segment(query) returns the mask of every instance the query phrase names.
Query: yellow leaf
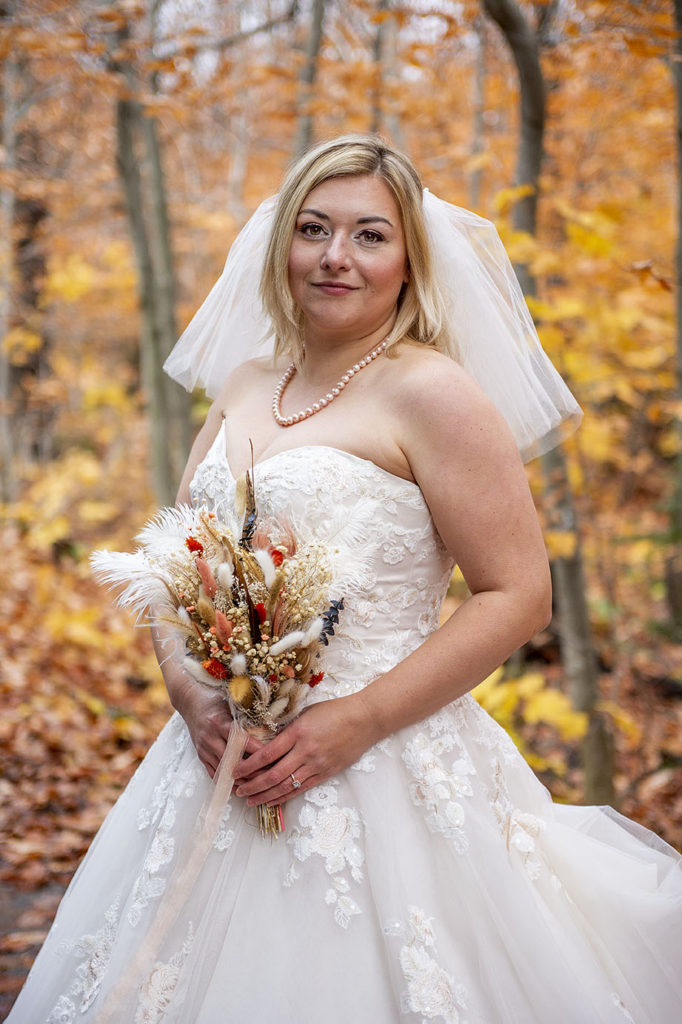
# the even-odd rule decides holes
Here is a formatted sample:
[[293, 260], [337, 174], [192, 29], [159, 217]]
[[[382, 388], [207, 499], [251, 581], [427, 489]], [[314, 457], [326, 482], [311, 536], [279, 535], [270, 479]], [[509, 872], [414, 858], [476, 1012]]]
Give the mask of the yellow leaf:
[[489, 152], [482, 152], [472, 155], [464, 164], [464, 170], [469, 173], [472, 173], [480, 169], [484, 169], [490, 165], [492, 161], [492, 154]]
[[461, 570], [458, 565], [455, 565], [452, 574], [450, 583], [453, 584], [458, 585], [465, 582]]
[[107, 713], [107, 706], [105, 702], [99, 698], [83, 690], [78, 689], [76, 695], [89, 711], [97, 717], [104, 717]]
[[624, 549], [625, 560], [629, 566], [644, 565], [650, 565], [652, 561], [659, 554], [659, 550], [655, 541], [643, 538], [627, 544]]
[[520, 697], [517, 679], [504, 680], [504, 671], [501, 667], [472, 691], [474, 696], [485, 710], [490, 714], [509, 732], [513, 732], [514, 718], [514, 713], [520, 702]]
[[531, 262], [537, 254], [538, 248], [537, 242], [535, 238], [527, 232], [517, 231], [513, 232], [505, 232], [503, 238], [504, 245], [512, 261], [517, 264]]
[[504, 671], [501, 666], [473, 689], [472, 693], [478, 702], [489, 711], [500, 702], [501, 692], [498, 685], [503, 679]]
[[588, 717], [585, 713], [576, 711], [572, 708], [569, 698], [558, 690], [548, 688], [531, 696], [526, 702], [524, 708], [524, 718], [530, 723], [546, 722], [552, 725], [557, 729], [564, 740], [572, 740], [579, 739], [587, 733]]
[[118, 738], [125, 742], [129, 742], [135, 739], [145, 739], [145, 731], [134, 717], [122, 714], [116, 714], [113, 719], [114, 730]]
[[493, 690], [502, 677], [504, 671], [502, 667], [498, 667], [492, 674], [487, 677], [472, 691], [477, 697], [484, 696]]
[[103, 380], [91, 384], [84, 389], [82, 399], [84, 412], [89, 412], [101, 409], [102, 407], [107, 406], [118, 411], [127, 411], [130, 407], [130, 400], [126, 388], [118, 382], [111, 380], [107, 381]]
[[77, 646], [88, 648], [101, 649], [106, 641], [99, 626], [99, 610], [93, 607], [74, 609], [56, 603], [46, 613], [42, 623], [54, 640], [64, 643], [71, 643]]
[[521, 199], [534, 193], [535, 189], [528, 184], [502, 189], [496, 194], [493, 200], [493, 208], [498, 214], [503, 215], [508, 212], [513, 205]]
[[516, 682], [520, 697], [525, 698], [529, 697], [545, 687], [546, 683], [545, 677], [540, 672], [528, 672], [519, 677]]
[[590, 416], [585, 418], [581, 427], [581, 445], [585, 451], [589, 453], [591, 459], [597, 462], [607, 462], [613, 459], [615, 447], [617, 447], [616, 440], [613, 435], [613, 429], [611, 424], [607, 419]]
[[585, 304], [582, 300], [567, 296], [548, 302], [529, 296], [527, 296], [527, 303], [532, 314], [539, 321], [551, 322], [585, 316]]
[[577, 536], [574, 531], [546, 530], [544, 536], [547, 549], [550, 559], [563, 558], [571, 558], [575, 554], [577, 546]]
[[642, 731], [638, 723], [626, 712], [614, 702], [606, 700], [599, 702], [597, 709], [608, 714], [612, 719], [617, 727], [625, 736], [628, 742], [630, 749], [636, 747], [640, 742]]
[[40, 335], [24, 326], [17, 326], [7, 332], [2, 341], [2, 350], [13, 365], [20, 366], [27, 363], [31, 355], [42, 347], [43, 341]]
[[565, 261], [563, 256], [560, 252], [545, 248], [538, 248], [531, 261], [530, 268], [533, 274], [538, 277], [542, 277], [551, 274], [562, 274], [565, 267]]
[[645, 348], [633, 349], [628, 350], [624, 355], [624, 360], [628, 366], [641, 370], [652, 369], [664, 366], [672, 359], [672, 352], [666, 347], [661, 345], [657, 346], [653, 345]]
[[77, 253], [71, 253], [63, 262], [56, 258], [51, 261], [45, 284], [45, 291], [47, 300], [58, 298], [68, 302], [75, 302], [91, 291], [94, 285], [95, 272], [93, 267], [88, 263]]
[[673, 427], [663, 433], [658, 440], [657, 447], [661, 454], [668, 458], [676, 456], [681, 451], [680, 434], [676, 427]]
[[548, 354], [555, 352], [561, 352], [566, 343], [566, 336], [564, 331], [555, 325], [544, 323], [538, 326], [538, 333], [542, 346]]
[[84, 500], [79, 503], [77, 508], [79, 521], [84, 525], [91, 526], [100, 525], [114, 520], [119, 514], [120, 510], [115, 504], [101, 501], [92, 501]]
[[567, 237], [580, 248], [584, 252], [593, 256], [605, 256], [610, 254], [614, 247], [612, 242], [597, 232], [586, 228], [579, 224], [569, 222], [566, 225]]
[[33, 548], [40, 549], [48, 548], [57, 542], [65, 539], [71, 535], [71, 524], [66, 516], [61, 515], [54, 518], [38, 523], [29, 530], [29, 540], [30, 544]]
[[530, 750], [524, 750], [524, 758], [535, 772], [543, 772], [550, 771], [555, 775], [560, 777], [566, 774], [566, 765], [562, 760], [556, 757], [547, 757], [537, 754]]

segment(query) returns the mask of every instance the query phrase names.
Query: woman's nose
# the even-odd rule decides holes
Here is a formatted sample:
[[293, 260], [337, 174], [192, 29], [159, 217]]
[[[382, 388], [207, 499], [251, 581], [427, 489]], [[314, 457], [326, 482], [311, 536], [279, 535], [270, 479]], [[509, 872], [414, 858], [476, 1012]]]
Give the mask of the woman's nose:
[[336, 269], [347, 269], [350, 265], [350, 251], [346, 239], [339, 233], [331, 236], [325, 246], [321, 256], [321, 266]]

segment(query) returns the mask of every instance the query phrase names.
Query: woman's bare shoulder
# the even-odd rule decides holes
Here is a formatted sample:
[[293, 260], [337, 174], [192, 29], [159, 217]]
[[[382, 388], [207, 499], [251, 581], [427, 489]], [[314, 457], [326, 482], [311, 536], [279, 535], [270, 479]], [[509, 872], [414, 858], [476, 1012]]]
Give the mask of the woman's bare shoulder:
[[461, 423], [464, 418], [486, 416], [495, 411], [493, 405], [477, 383], [464, 368], [451, 358], [432, 348], [416, 344], [401, 345], [396, 357], [388, 360], [390, 367], [387, 384], [405, 419], [410, 420], [445, 416], [447, 423]]
[[217, 395], [216, 404], [220, 409], [229, 405], [235, 397], [243, 395], [244, 391], [280, 378], [284, 368], [279, 365], [273, 365], [272, 357], [260, 357], [245, 361], [233, 370], [228, 376]]

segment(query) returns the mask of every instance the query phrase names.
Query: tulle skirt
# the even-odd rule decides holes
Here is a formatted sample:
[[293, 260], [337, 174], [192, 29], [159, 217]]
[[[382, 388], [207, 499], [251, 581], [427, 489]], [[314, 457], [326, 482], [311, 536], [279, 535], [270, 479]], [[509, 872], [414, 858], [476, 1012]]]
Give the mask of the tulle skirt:
[[[213, 790], [179, 717], [170, 720], [102, 827], [68, 889], [49, 935], [8, 1021], [12, 1024], [222, 1024], [247, 1021], [257, 1024], [392, 1024], [402, 1021], [467, 1024], [677, 1024], [682, 1018], [682, 867], [679, 855], [654, 835], [608, 808], [555, 806], [507, 736], [469, 695], [383, 742], [343, 774], [285, 804], [286, 832], [276, 840], [263, 839], [256, 828], [254, 810], [232, 795], [199, 871], [181, 893], [177, 882], [196, 844], [201, 814]], [[172, 919], [150, 946], [156, 918], [174, 902]]]

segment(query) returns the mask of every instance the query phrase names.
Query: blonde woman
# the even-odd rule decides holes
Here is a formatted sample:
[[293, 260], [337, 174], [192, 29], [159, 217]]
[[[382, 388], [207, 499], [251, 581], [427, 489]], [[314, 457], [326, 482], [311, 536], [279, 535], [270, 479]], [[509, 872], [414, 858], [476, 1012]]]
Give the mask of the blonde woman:
[[[353, 567], [354, 583], [324, 657], [324, 676], [305, 711], [266, 745], [251, 739], [210, 851], [197, 877], [182, 875], [233, 724], [223, 699], [194, 682], [161, 631], [157, 638], [175, 714], [107, 820], [73, 883], [10, 1021], [277, 1022], [281, 1024], [436, 1021], [476, 1024], [674, 1024], [682, 1007], [680, 858], [660, 840], [608, 809], [556, 807], [505, 734], [468, 692], [549, 620], [550, 574], [521, 460], [556, 444], [563, 423], [579, 419], [578, 407], [542, 352], [510, 267], [490, 225], [425, 193], [415, 169], [403, 155], [376, 138], [350, 135], [318, 147], [291, 168], [277, 200], [263, 205], [232, 248], [223, 276], [177, 346], [166, 369], [189, 387], [201, 382], [215, 401], [193, 448], [177, 499], [233, 513], [237, 480], [252, 465], [259, 509], [333, 545], [333, 559]], [[287, 829], [276, 841], [264, 841], [254, 826], [255, 804], [283, 804]], [[438, 612], [455, 562], [471, 595], [442, 627]]]

